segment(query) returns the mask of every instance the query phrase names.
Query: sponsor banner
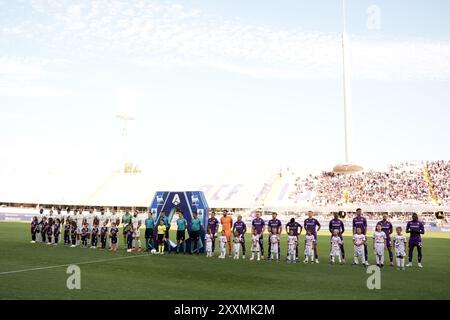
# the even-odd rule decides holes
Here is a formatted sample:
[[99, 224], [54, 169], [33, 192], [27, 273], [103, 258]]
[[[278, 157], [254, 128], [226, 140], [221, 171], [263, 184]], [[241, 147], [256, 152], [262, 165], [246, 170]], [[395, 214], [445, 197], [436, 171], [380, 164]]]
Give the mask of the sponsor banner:
[[0, 212], [0, 221], [7, 221], [16, 222], [27, 221], [31, 221], [31, 220], [33, 216], [32, 214], [13, 214], [5, 212]]

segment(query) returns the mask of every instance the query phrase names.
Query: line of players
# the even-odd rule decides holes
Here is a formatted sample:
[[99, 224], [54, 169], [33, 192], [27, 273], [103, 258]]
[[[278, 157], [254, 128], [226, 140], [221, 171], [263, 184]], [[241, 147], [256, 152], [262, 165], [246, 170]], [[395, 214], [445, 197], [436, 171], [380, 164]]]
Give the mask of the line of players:
[[[390, 266], [394, 266], [394, 260], [393, 243], [395, 248], [397, 269], [405, 270], [406, 247], [408, 244], [408, 267], [412, 266], [413, 250], [417, 247], [418, 257], [418, 266], [422, 269], [422, 236], [425, 232], [423, 223], [418, 220], [418, 216], [415, 212], [406, 226], [406, 233], [410, 235], [409, 242], [402, 233], [403, 229], [398, 226], [392, 242], [391, 236], [394, 232], [392, 224], [388, 220], [388, 215], [384, 214], [382, 220], [377, 223], [373, 236], [373, 247], [377, 266], [384, 267], [384, 251], [388, 249]], [[287, 261], [295, 263], [298, 259], [299, 238], [303, 230], [306, 229], [305, 244], [305, 256], [304, 263], [319, 263], [317, 240], [317, 234], [321, 228], [319, 221], [314, 218], [313, 211], [308, 211], [308, 217], [301, 226], [293, 217], [286, 226], [288, 248]], [[243, 259], [246, 255], [245, 236], [247, 228], [240, 215], [234, 225], [232, 219], [225, 210], [221, 219], [222, 233], [219, 239], [221, 252], [219, 258], [225, 258], [227, 244], [229, 257], [232, 258], [232, 241], [234, 244], [234, 259], [239, 259], [241, 248]], [[353, 223], [354, 264], [358, 264], [360, 259], [364, 266], [368, 266], [368, 254], [367, 221], [362, 215], [362, 210], [358, 208]], [[345, 263], [345, 254], [343, 236], [345, 229], [344, 224], [336, 212], [333, 219], [329, 223], [329, 230], [331, 234], [330, 245], [330, 261], [333, 265], [336, 262]], [[264, 259], [264, 234], [266, 223], [261, 217], [261, 213], [256, 213], [256, 217], [252, 222], [251, 260], [259, 260]], [[280, 237], [282, 230], [282, 223], [273, 212], [272, 219], [267, 222], [267, 229], [269, 233], [267, 259], [280, 261]], [[206, 240], [206, 250], [208, 258], [214, 256], [215, 244], [219, 223], [213, 212], [208, 220]]]
[[[85, 215], [82, 209], [72, 212], [68, 209], [64, 215], [59, 208], [55, 215], [51, 210], [47, 216], [41, 208], [39, 217], [33, 217], [31, 228], [32, 244], [39, 240], [48, 244], [58, 244], [62, 230], [65, 245], [96, 248], [100, 240], [100, 247], [104, 249], [108, 246], [113, 251], [117, 251], [119, 231], [118, 227], [122, 222], [124, 241], [128, 252], [141, 251], [140, 228], [145, 223], [145, 239], [147, 251], [156, 252], [156, 246], [161, 254], [172, 249], [169, 240], [170, 221], [163, 211], [158, 222], [151, 213], [144, 222], [135, 210], [132, 215], [127, 211], [121, 218], [115, 211], [107, 215], [103, 209], [97, 215], [92, 209]], [[206, 235], [206, 253], [208, 257], [214, 256], [217, 233], [221, 224], [223, 231], [219, 240], [221, 252], [219, 258], [225, 258], [227, 245], [229, 257], [232, 257], [232, 241], [234, 245], [234, 258], [238, 259], [242, 247], [242, 256], [245, 260], [246, 251], [245, 236], [247, 228], [240, 215], [234, 224], [232, 218], [225, 209], [219, 222], [215, 217], [214, 211], [208, 220]], [[304, 227], [306, 231], [305, 242], [305, 263], [312, 262], [319, 263], [317, 240], [317, 233], [321, 228], [319, 221], [313, 217], [313, 212], [309, 211], [302, 227], [293, 217], [286, 225], [286, 231], [288, 235], [288, 243], [287, 262], [294, 262], [298, 261], [298, 241]], [[191, 253], [199, 253], [202, 244], [200, 237], [203, 225], [195, 212], [189, 227], [181, 212], [175, 224], [177, 224], [177, 239], [176, 252], [186, 252], [186, 230], [191, 242]], [[391, 236], [393, 229], [392, 225], [388, 220], [388, 216], [384, 215], [382, 220], [377, 223], [374, 235], [374, 249], [377, 265], [382, 266], [384, 262], [384, 251], [388, 249], [390, 265], [394, 266]], [[353, 224], [354, 264], [357, 264], [360, 258], [363, 265], [368, 265], [367, 221], [362, 215], [361, 209], [357, 209]], [[345, 253], [343, 241], [344, 224], [336, 212], [329, 224], [331, 238], [330, 263], [345, 263]], [[424, 226], [418, 219], [417, 214], [413, 214], [413, 219], [407, 223], [406, 232], [411, 234], [408, 245], [409, 249], [409, 262], [407, 266], [411, 266], [414, 247], [418, 252], [418, 266], [422, 268], [422, 241], [421, 236], [424, 232]], [[251, 261], [264, 259], [264, 234], [266, 223], [258, 212], [252, 223]], [[267, 222], [267, 228], [269, 232], [267, 260], [280, 260], [280, 237], [282, 230], [282, 223], [273, 212], [272, 219]], [[406, 239], [402, 234], [402, 229], [397, 227], [394, 241], [398, 268], [404, 269]]]
[[[169, 240], [170, 221], [165, 212], [161, 212], [158, 222], [152, 214], [148, 214], [148, 218], [144, 220], [137, 211], [133, 211], [133, 215], [128, 211], [121, 217], [114, 211], [109, 215], [102, 209], [98, 215], [92, 208], [86, 215], [83, 210], [77, 209], [72, 212], [68, 209], [64, 214], [58, 208], [55, 214], [51, 209], [47, 215], [42, 208], [39, 215], [33, 217], [31, 224], [31, 243], [39, 242], [56, 245], [60, 242], [62, 232], [64, 244], [73, 247], [79, 246], [84, 247], [108, 249], [112, 251], [117, 251], [119, 240], [119, 225], [123, 226], [123, 237], [127, 252], [142, 251], [141, 235], [140, 231], [142, 226], [145, 225], [145, 235], [146, 251], [163, 254], [166, 247], [170, 251], [171, 246]], [[185, 234], [188, 230], [191, 242], [191, 253], [199, 252], [201, 242], [200, 238], [201, 232], [201, 222], [196, 212], [189, 225], [180, 211], [177, 223], [177, 253], [182, 248], [186, 253]], [[152, 249], [158, 247], [158, 252]]]
[[136, 243], [140, 242], [139, 228], [141, 221], [138, 217], [138, 213], [134, 212], [133, 216], [127, 211], [121, 220], [120, 217], [114, 210], [111, 214], [106, 214], [103, 208], [98, 215], [92, 208], [87, 214], [81, 209], [75, 209], [72, 213], [69, 208], [63, 214], [60, 208], [55, 211], [51, 210], [46, 214], [41, 208], [39, 215], [33, 217], [31, 224], [31, 243], [41, 242], [50, 245], [58, 245], [62, 239], [64, 244], [73, 247], [80, 246], [94, 248], [100, 247], [105, 250], [107, 247], [112, 251], [117, 251], [119, 232], [118, 227], [122, 221], [124, 228], [124, 240], [127, 244], [131, 232], [131, 237]]

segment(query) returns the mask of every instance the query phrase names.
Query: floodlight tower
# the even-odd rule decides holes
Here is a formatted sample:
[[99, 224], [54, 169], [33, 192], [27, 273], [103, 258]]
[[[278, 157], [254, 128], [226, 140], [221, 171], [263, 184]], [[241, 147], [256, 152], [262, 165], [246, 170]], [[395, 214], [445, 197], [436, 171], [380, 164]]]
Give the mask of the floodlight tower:
[[117, 118], [123, 121], [122, 135], [123, 141], [123, 173], [125, 173], [128, 162], [128, 144], [129, 146], [128, 137], [128, 126], [130, 121], [132, 121], [136, 120], [136, 116], [131, 113], [125, 112], [120, 112], [116, 114]]
[[333, 169], [334, 172], [339, 173], [352, 173], [360, 171], [363, 169], [362, 167], [354, 164], [350, 164], [349, 149], [350, 151], [349, 142], [351, 135], [350, 133], [351, 129], [351, 101], [350, 86], [350, 82], [347, 69], [348, 64], [346, 50], [346, 44], [348, 41], [348, 36], [346, 30], [346, 15], [345, 0], [342, 0], [342, 17], [343, 21], [342, 44], [342, 55], [343, 77], [343, 102], [344, 124], [344, 135], [345, 157], [345, 164], [337, 164]]

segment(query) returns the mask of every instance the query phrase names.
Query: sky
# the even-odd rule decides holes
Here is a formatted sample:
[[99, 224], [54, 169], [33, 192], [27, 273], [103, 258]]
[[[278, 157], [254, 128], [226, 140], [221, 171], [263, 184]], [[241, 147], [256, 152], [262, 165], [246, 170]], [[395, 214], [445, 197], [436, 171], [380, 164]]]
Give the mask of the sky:
[[[0, 171], [73, 173], [80, 176], [111, 171], [119, 167], [124, 158], [138, 164], [145, 173], [158, 173], [160, 177], [175, 173], [194, 172], [197, 178], [207, 180], [213, 176], [266, 176], [281, 167], [290, 167], [303, 172], [332, 169], [335, 164], [344, 161], [342, 68], [341, 36], [342, 28], [342, 6], [340, 0], [216, 1], [146, 1], [0, 0]], [[450, 159], [450, 125], [450, 2], [445, 0], [370, 0], [346, 0], [350, 92], [352, 109], [350, 161], [367, 168], [410, 160]], [[123, 122], [115, 116], [124, 113], [136, 117], [128, 125], [128, 143], [125, 149], [122, 133]]]

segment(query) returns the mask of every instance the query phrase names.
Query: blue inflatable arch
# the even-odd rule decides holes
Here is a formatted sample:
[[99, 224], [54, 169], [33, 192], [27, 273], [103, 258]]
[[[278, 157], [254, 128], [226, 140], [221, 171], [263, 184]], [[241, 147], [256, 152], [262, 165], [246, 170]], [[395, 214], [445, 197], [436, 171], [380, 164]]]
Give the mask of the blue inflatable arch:
[[[162, 212], [164, 211], [168, 217], [170, 222], [174, 221], [178, 218], [175, 212], [182, 212], [184, 217], [187, 221], [188, 225], [188, 231], [190, 231], [190, 227], [194, 212], [197, 212], [199, 218], [202, 222], [202, 229], [200, 249], [202, 252], [205, 234], [207, 226], [209, 208], [203, 192], [199, 191], [182, 191], [178, 192], [170, 191], [160, 191], [156, 192], [149, 210], [156, 218], [158, 224]], [[188, 252], [190, 250], [190, 246], [189, 235], [186, 242]], [[175, 239], [171, 239], [171, 245], [176, 247]]]

